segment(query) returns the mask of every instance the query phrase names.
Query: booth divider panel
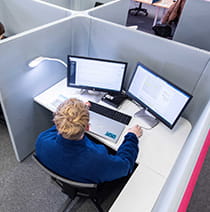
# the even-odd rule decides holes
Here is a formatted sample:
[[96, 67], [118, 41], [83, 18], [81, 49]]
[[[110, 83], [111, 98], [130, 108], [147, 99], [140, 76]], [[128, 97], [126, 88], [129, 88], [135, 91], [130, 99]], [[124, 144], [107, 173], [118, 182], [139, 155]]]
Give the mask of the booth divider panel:
[[[49, 3], [61, 6], [71, 10], [80, 11], [88, 10], [89, 9], [94, 7], [95, 3], [98, 0], [59, 0], [61, 1], [53, 0], [43, 0], [41, 1], [49, 2]], [[99, 2], [104, 3], [112, 1], [113, 0], [99, 0]]]
[[[197, 119], [201, 114], [207, 104], [210, 100], [210, 63], [209, 61], [203, 72], [193, 92], [193, 97], [189, 105], [186, 109], [185, 115], [186, 113], [189, 120], [191, 120], [192, 125], [195, 125], [197, 121]], [[210, 127], [210, 125], [207, 126]], [[210, 57], [210, 52], [209, 55]]]
[[33, 28], [46, 24], [71, 15], [71, 12], [67, 10], [59, 8], [54, 7], [53, 5], [51, 6], [39, 2], [33, 1], [23, 0], [19, 1], [13, 0], [6, 1], [8, 0], [1, 0], [0, 5], [0, 14], [4, 15], [0, 15], [1, 19], [0, 21], [4, 24], [6, 32], [6, 35], [9, 36], [20, 33]]
[[209, 23], [210, 15], [209, 10], [210, 12], [210, 4], [208, 0], [190, 0], [186, 1], [185, 6], [176, 29], [173, 39], [174, 40], [193, 46], [204, 49], [205, 50], [210, 51], [210, 41], [209, 37], [210, 31], [210, 27]]
[[148, 66], [156, 72], [191, 93], [206, 65], [209, 59], [209, 54], [203, 51], [179, 43], [138, 31], [129, 30], [125, 27], [97, 20], [92, 18], [91, 26], [89, 54], [92, 56], [100, 55], [101, 57], [117, 59], [127, 61], [129, 64], [126, 77], [126, 87], [131, 75], [135, 68], [137, 62], [139, 61]]
[[86, 16], [77, 16], [71, 19], [72, 32], [72, 39], [71, 50], [71, 54], [75, 55], [86, 56], [88, 55], [89, 50], [89, 46], [90, 34], [91, 18], [90, 18]]
[[[45, 110], [36, 107], [32, 98], [42, 92], [66, 76], [66, 68], [61, 64], [53, 61], [43, 62], [36, 68], [31, 70], [26, 63], [38, 56], [43, 56], [59, 58], [66, 62], [66, 55], [69, 54], [71, 46], [71, 20], [69, 19], [61, 23], [52, 25], [42, 29], [10, 41], [11, 42], [5, 42], [1, 44], [1, 50], [4, 54], [5, 59], [0, 61], [1, 70], [0, 71], [1, 78], [0, 79], [0, 84], [2, 100], [1, 104], [3, 105], [4, 113], [12, 142], [18, 160], [21, 161], [34, 150], [35, 139], [39, 133], [49, 127], [51, 120]], [[44, 117], [46, 117], [46, 121], [43, 123]]]
[[60, 1], [56, 0], [41, 0], [39, 1], [47, 2], [51, 4], [53, 4], [69, 9], [71, 9], [71, 4], [72, 0], [58, 0]]
[[130, 1], [128, 0], [115, 0], [117, 1], [109, 2], [111, 3], [106, 5], [106, 4], [99, 8], [89, 11], [89, 15], [104, 20], [123, 25], [126, 25], [128, 12], [129, 8]]

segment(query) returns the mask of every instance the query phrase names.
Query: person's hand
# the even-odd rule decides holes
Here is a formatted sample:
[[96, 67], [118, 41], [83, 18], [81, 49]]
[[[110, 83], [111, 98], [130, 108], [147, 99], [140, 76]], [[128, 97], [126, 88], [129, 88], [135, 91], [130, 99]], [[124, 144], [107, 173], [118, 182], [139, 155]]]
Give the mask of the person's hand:
[[88, 110], [91, 106], [91, 103], [89, 102], [85, 102], [85, 104], [88, 108]]
[[138, 124], [134, 126], [129, 129], [128, 132], [134, 133], [138, 138], [142, 136], [143, 132], [142, 128], [141, 128]]

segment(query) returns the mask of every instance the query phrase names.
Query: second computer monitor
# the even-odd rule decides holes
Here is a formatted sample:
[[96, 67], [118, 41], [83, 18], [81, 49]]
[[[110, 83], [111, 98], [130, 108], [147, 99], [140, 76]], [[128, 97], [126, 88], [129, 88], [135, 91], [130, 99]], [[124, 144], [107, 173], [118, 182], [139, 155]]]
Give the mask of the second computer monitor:
[[129, 89], [128, 87], [127, 95], [136, 101], [158, 119], [170, 128], [174, 128], [173, 127], [183, 111], [186, 106], [189, 102], [192, 96], [177, 86], [168, 81], [140, 63], [138, 63], [135, 71], [130, 82]]
[[99, 91], [109, 92], [121, 92], [124, 80], [126, 68], [128, 67], [126, 62], [117, 61], [86, 57], [77, 56], [73, 56], [69, 55], [68, 58], [68, 65], [67, 82], [67, 86]]

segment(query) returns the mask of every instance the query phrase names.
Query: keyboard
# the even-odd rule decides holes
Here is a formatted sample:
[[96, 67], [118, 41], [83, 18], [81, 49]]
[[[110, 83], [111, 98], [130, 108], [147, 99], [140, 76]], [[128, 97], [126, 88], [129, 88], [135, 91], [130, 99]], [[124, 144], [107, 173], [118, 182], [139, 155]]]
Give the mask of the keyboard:
[[99, 114], [114, 120], [124, 124], [128, 125], [132, 117], [128, 115], [112, 109], [101, 105], [90, 101], [89, 102], [91, 105], [89, 109], [91, 111]]

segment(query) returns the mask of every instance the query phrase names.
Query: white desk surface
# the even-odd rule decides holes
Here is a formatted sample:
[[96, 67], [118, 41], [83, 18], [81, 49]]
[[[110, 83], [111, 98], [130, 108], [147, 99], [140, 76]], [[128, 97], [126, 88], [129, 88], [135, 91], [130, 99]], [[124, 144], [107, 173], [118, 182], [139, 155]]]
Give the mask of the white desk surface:
[[[137, 212], [141, 211], [148, 212], [152, 210], [154, 204], [157, 199], [172, 168], [182, 148], [191, 129], [191, 125], [185, 118], [180, 118], [176, 125], [172, 130], [160, 123], [154, 128], [150, 130], [143, 129], [143, 136], [140, 138], [139, 143], [140, 152], [136, 161], [139, 164], [131, 178], [113, 205], [110, 210], [111, 212], [126, 211], [126, 212], [132, 209], [132, 212], [136, 211]], [[66, 78], [34, 98], [34, 101], [38, 103], [53, 112], [56, 110], [56, 107], [52, 106], [52, 102], [58, 101], [62, 99], [61, 95], [67, 98], [74, 97], [79, 98], [84, 101], [92, 100], [80, 95], [79, 89], [70, 88], [66, 86]], [[133, 118], [130, 123], [121, 136], [117, 144], [115, 144], [107, 140], [100, 137], [96, 136], [100, 141], [114, 149], [117, 150], [122, 142], [127, 129], [137, 123], [141, 126], [148, 127], [140, 118]], [[126, 100], [119, 109], [119, 111], [132, 115], [140, 108], [131, 101]], [[100, 101], [101, 104], [112, 107], [101, 101]]]

